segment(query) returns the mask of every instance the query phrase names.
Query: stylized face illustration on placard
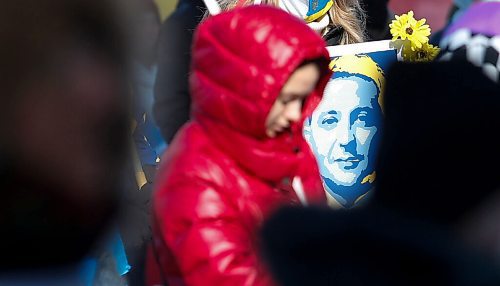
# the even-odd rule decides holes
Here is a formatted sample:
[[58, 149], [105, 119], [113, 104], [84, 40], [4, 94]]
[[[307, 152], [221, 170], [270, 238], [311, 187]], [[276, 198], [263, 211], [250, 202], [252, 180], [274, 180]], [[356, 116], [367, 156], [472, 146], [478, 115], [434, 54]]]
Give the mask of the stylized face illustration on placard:
[[305, 124], [305, 136], [317, 159], [326, 191], [338, 202], [345, 207], [350, 207], [362, 196], [372, 189], [375, 178], [375, 163], [383, 114], [380, 102], [384, 76], [382, 69], [368, 56], [349, 55], [336, 58], [332, 62], [331, 67], [334, 71], [332, 78], [326, 87], [323, 100]]

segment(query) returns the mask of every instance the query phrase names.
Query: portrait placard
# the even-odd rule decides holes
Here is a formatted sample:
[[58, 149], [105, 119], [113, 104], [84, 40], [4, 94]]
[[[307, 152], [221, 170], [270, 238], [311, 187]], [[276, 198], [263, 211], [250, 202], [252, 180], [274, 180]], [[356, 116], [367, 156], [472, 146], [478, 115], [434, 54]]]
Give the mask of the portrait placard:
[[376, 179], [375, 164], [382, 125], [383, 109], [382, 103], [385, 81], [385, 73], [389, 68], [391, 64], [402, 59], [398, 49], [391, 40], [328, 47], [331, 58], [330, 68], [334, 71], [332, 77], [327, 85], [322, 101], [309, 119], [305, 121], [304, 135], [317, 159], [324, 186], [331, 205], [340, 205], [344, 207], [351, 207], [361, 200], [372, 190]]

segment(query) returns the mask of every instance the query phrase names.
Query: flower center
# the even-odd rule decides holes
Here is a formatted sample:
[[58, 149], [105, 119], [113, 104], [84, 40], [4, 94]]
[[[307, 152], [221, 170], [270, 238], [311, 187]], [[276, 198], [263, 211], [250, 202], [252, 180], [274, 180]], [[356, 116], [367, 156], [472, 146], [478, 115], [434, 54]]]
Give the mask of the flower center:
[[417, 58], [421, 59], [426, 58], [427, 55], [426, 52], [422, 51], [418, 51], [420, 52], [417, 52]]
[[408, 27], [406, 30], [406, 32], [407, 34], [412, 35], [414, 31], [413, 30], [411, 27]]

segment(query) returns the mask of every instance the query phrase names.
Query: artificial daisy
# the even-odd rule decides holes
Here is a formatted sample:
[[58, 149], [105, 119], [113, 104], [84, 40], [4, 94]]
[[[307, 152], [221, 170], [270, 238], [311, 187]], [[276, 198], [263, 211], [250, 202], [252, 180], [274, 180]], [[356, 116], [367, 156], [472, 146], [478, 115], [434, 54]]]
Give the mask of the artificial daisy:
[[401, 16], [395, 15], [396, 20], [392, 20], [392, 22], [389, 26], [390, 28], [390, 32], [393, 37], [392, 39], [393, 41], [399, 39], [405, 40], [407, 37], [406, 29], [409, 27], [409, 18], [413, 18], [413, 11], [410, 11], [406, 14], [402, 14]]
[[421, 48], [423, 44], [428, 43], [431, 32], [429, 25], [425, 24], [426, 20], [425, 18], [418, 21], [410, 19], [410, 24], [408, 28], [407, 27], [408, 39], [412, 44], [412, 46], [417, 48]]
[[434, 60], [440, 51], [440, 49], [439, 48], [428, 43], [424, 43], [420, 48], [416, 48], [410, 45], [404, 45], [403, 48], [402, 53], [404, 60], [412, 62], [426, 62]]
[[393, 40], [399, 39], [404, 40], [409, 40], [412, 46], [416, 48], [421, 48], [423, 44], [428, 42], [431, 31], [429, 25], [425, 24], [426, 20], [425, 18], [417, 21], [414, 17], [413, 11], [409, 11], [408, 13], [400, 16], [396, 16], [396, 20], [393, 20], [389, 27], [391, 28], [390, 31], [393, 37]]

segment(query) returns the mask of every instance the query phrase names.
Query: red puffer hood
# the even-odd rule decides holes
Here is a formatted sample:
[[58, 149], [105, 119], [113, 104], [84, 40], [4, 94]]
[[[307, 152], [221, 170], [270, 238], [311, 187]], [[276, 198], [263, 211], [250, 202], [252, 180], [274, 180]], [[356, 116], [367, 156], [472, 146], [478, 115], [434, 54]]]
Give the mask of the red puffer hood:
[[[302, 21], [277, 8], [259, 5], [236, 9], [207, 19], [199, 26], [194, 38], [192, 65], [192, 71], [190, 79], [192, 99], [192, 115], [206, 130], [210, 137], [226, 152], [251, 171], [272, 180], [285, 176], [293, 175], [299, 151], [303, 151], [302, 124], [294, 124], [291, 133], [283, 134], [275, 138], [267, 138], [265, 130], [266, 117], [285, 83], [303, 61], [319, 59], [321, 63], [321, 78], [316, 89], [307, 99], [304, 108], [304, 118], [310, 114], [319, 102], [331, 74], [328, 68], [329, 57], [324, 40]], [[274, 160], [279, 167], [286, 170], [260, 174], [263, 161]]]

